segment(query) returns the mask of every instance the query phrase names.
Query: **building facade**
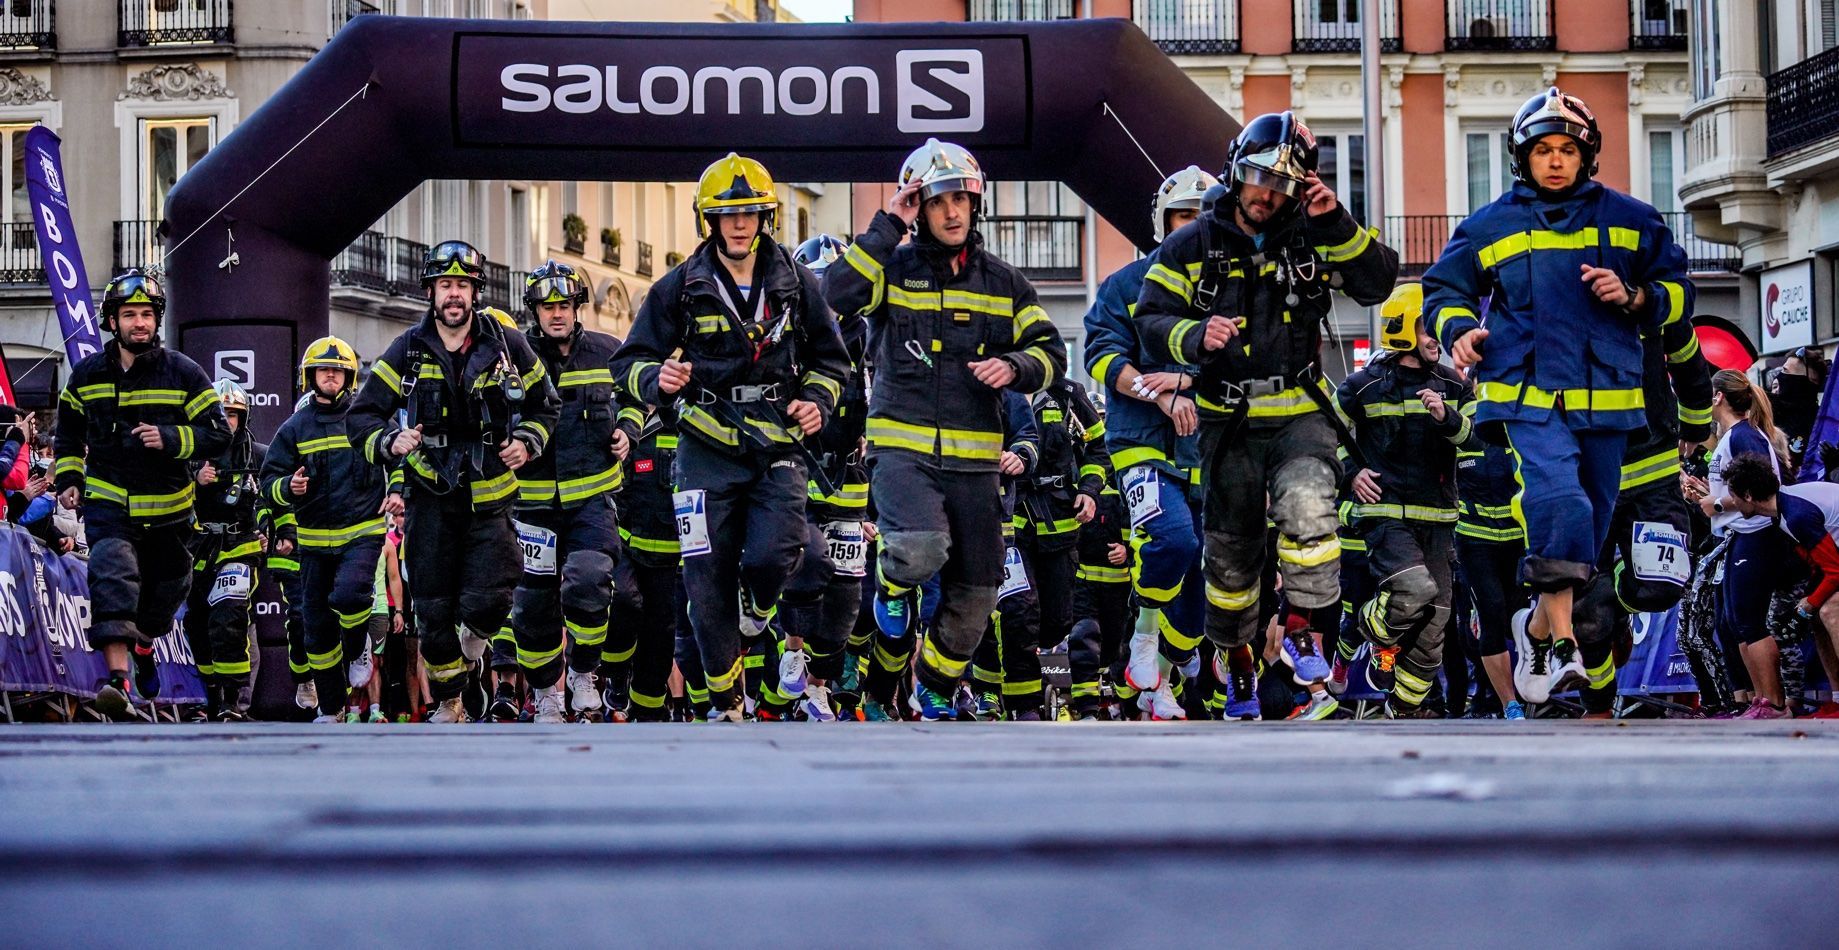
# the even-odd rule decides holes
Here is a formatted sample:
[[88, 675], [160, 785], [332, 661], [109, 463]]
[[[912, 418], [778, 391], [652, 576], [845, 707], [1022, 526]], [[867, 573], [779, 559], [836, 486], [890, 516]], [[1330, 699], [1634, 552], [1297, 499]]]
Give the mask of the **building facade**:
[[[1737, 307], [1734, 249], [1699, 238], [1678, 199], [1685, 154], [1682, 114], [1690, 104], [1687, 0], [1386, 0], [1381, 6], [1385, 163], [1383, 235], [1402, 254], [1405, 276], [1418, 276], [1438, 257], [1456, 221], [1498, 195], [1510, 180], [1505, 139], [1509, 122], [1525, 99], [1554, 84], [1583, 97], [1598, 115], [1606, 139], [1599, 178], [1656, 205], [1688, 248], [1701, 290], [1701, 309], [1732, 315]], [[1090, 16], [1131, 18], [1229, 113], [1238, 118], [1292, 108], [1308, 122], [1322, 147], [1322, 172], [1357, 218], [1366, 221], [1362, 83], [1360, 74], [1361, 0], [855, 0], [856, 19], [867, 21], [1049, 19]], [[1006, 229], [1060, 229], [1081, 235], [1073, 245], [1045, 244], [1053, 267], [1033, 272], [1075, 357], [1083, 335], [1078, 325], [1091, 284], [1131, 260], [1136, 250], [1103, 220], [1093, 220], [1075, 200], [1022, 208], [1023, 218], [1048, 217], [1057, 225], [1006, 223], [1014, 205], [998, 201], [990, 222], [1000, 254]], [[1344, 300], [1337, 309], [1336, 329], [1347, 363], [1330, 354], [1324, 367], [1337, 376], [1352, 364], [1370, 322], [1367, 312]], [[885, 187], [857, 187], [855, 217], [860, 225], [884, 202]], [[1026, 185], [1031, 197], [1046, 190]]]
[[1839, 336], [1833, 300], [1839, 280], [1839, 4], [1832, 0], [1733, 3], [1692, 0], [1691, 19], [1694, 33], [1682, 198], [1701, 232], [1734, 243], [1740, 255], [1740, 302], [1733, 316], [1765, 353], [1779, 353], [1807, 343], [1827, 343]]

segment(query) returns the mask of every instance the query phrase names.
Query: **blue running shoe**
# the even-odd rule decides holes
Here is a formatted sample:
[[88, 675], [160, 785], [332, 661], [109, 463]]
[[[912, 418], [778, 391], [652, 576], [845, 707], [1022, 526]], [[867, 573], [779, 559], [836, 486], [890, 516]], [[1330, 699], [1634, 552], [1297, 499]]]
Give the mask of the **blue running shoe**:
[[956, 718], [956, 710], [950, 697], [934, 692], [922, 682], [915, 686], [909, 702], [911, 707], [924, 721], [950, 721]]
[[1321, 656], [1316, 646], [1313, 632], [1303, 626], [1285, 633], [1282, 644], [1282, 659], [1293, 671], [1292, 679], [1296, 685], [1307, 687], [1319, 682], [1326, 682], [1330, 677], [1331, 671], [1329, 663]]
[[1261, 706], [1257, 690], [1257, 679], [1255, 673], [1248, 671], [1243, 672], [1230, 672], [1224, 679], [1228, 697], [1224, 712], [1225, 718], [1249, 721], [1261, 719]]
[[1524, 704], [1516, 700], [1506, 704], [1504, 715], [1505, 720], [1523, 720], [1527, 719]]
[[896, 718], [887, 707], [880, 702], [872, 698], [864, 698], [859, 708], [862, 715], [862, 721], [869, 722], [885, 722], [896, 721]]
[[877, 591], [873, 601], [873, 612], [879, 630], [888, 637], [899, 639], [908, 637], [920, 622], [920, 592], [916, 589], [896, 597], [891, 597], [884, 591]]

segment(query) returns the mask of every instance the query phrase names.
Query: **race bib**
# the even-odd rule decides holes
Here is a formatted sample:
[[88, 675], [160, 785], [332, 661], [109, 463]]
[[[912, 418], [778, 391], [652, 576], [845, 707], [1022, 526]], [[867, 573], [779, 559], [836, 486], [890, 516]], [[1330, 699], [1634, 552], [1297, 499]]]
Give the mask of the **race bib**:
[[253, 587], [253, 570], [248, 564], [232, 563], [222, 567], [217, 575], [207, 599], [208, 604], [214, 606], [228, 600], [247, 600]]
[[866, 575], [867, 543], [861, 522], [827, 522], [823, 526], [828, 558], [839, 576], [862, 577]]
[[1123, 495], [1129, 511], [1131, 528], [1137, 528], [1161, 514], [1159, 483], [1159, 472], [1152, 467], [1144, 465], [1131, 468], [1124, 473], [1123, 484]]
[[1012, 595], [1030, 590], [1031, 585], [1018, 548], [1010, 546], [1005, 549], [1002, 580], [999, 590], [999, 601]]
[[1632, 552], [1632, 565], [1636, 577], [1641, 580], [1684, 585], [1691, 575], [1685, 534], [1665, 523], [1649, 522], [1637, 522], [1633, 525]]
[[557, 534], [548, 529], [518, 521], [515, 525], [522, 554], [524, 572], [535, 575], [554, 575], [558, 569]]
[[684, 557], [697, 556], [709, 553], [712, 549], [707, 519], [705, 490], [691, 490], [672, 493], [679, 538], [680, 555]]

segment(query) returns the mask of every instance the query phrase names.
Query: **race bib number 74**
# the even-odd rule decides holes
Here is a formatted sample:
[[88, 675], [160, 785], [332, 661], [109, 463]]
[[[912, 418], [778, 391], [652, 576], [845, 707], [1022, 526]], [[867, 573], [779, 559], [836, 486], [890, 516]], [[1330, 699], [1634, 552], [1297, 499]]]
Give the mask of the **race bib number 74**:
[[1634, 573], [1640, 580], [1684, 585], [1691, 575], [1686, 535], [1668, 524], [1655, 522], [1636, 522], [1633, 526], [1631, 557]]

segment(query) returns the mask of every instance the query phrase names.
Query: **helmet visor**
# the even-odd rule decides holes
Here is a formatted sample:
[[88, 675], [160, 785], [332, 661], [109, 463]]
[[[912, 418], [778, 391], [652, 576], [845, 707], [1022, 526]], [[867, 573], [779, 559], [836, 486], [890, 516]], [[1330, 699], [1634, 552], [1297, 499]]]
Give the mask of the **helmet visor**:
[[984, 182], [981, 177], [973, 176], [943, 177], [925, 181], [920, 189], [921, 200], [926, 200], [939, 195], [962, 191], [974, 195], [981, 195], [984, 190]]
[[533, 307], [544, 303], [577, 301], [581, 291], [581, 285], [575, 278], [564, 276], [549, 276], [532, 281], [526, 289], [525, 301]]
[[1304, 183], [1300, 177], [1291, 177], [1245, 161], [1235, 164], [1234, 172], [1235, 178], [1242, 183], [1249, 184], [1284, 194], [1293, 198], [1300, 194], [1303, 189]]
[[428, 272], [436, 275], [475, 276], [482, 273], [485, 263], [484, 256], [475, 248], [463, 242], [450, 241], [441, 243], [430, 250], [428, 257]]

